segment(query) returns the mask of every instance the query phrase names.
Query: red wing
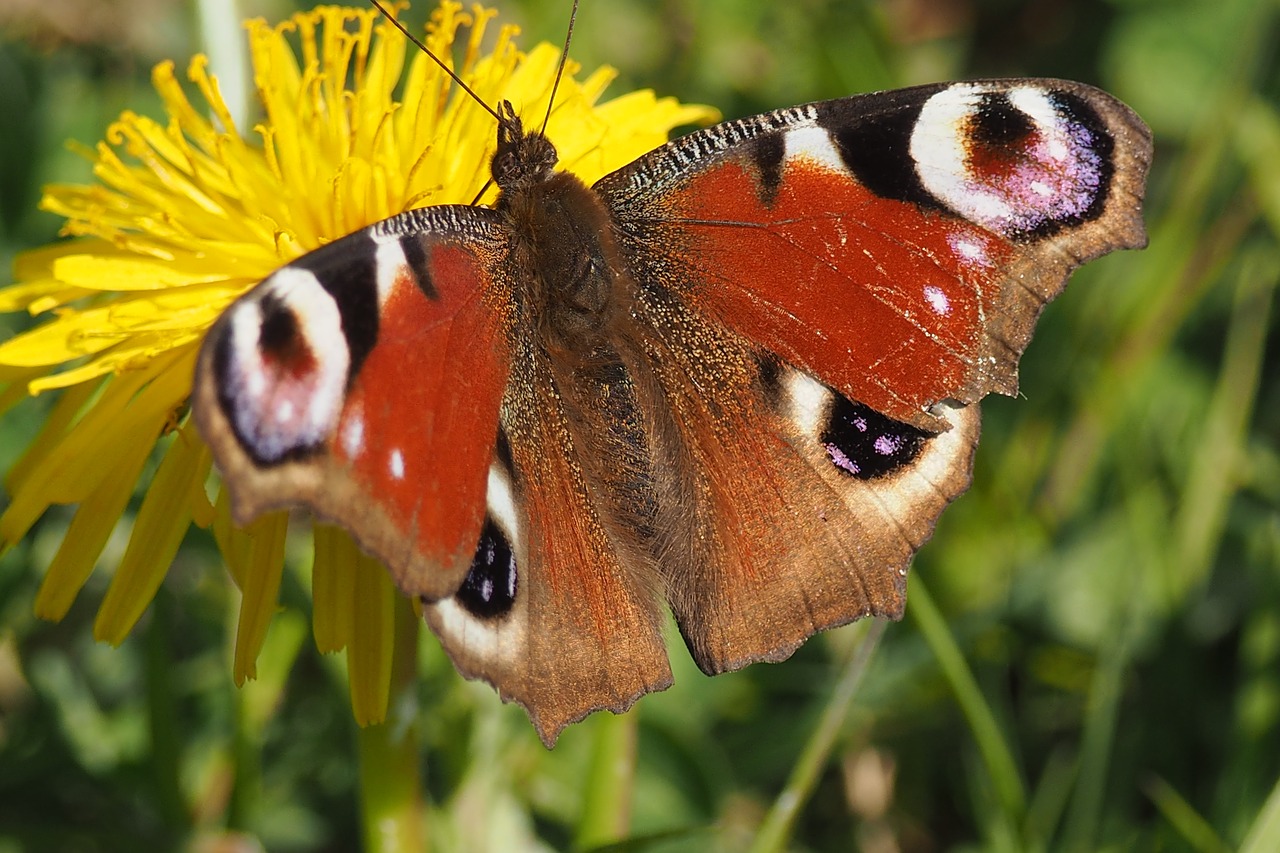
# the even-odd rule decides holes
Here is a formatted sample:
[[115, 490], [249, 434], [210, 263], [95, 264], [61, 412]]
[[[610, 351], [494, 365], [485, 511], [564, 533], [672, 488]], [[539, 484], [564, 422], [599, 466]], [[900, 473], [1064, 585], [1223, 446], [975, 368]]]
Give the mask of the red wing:
[[1012, 393], [1016, 387], [1016, 364], [1043, 304], [1059, 292], [1071, 268], [1104, 252], [1145, 243], [1139, 208], [1150, 150], [1149, 132], [1128, 109], [1103, 92], [1068, 82], [1024, 80], [931, 86], [798, 107], [723, 125], [675, 141], [596, 184], [616, 216], [620, 242], [637, 281], [658, 283], [753, 341], [885, 415], [933, 430], [944, 428], [926, 410], [941, 399], [972, 402], [991, 390]]
[[351, 531], [364, 548], [386, 563], [403, 591], [435, 599], [455, 592], [470, 566], [484, 516], [487, 474], [496, 439], [499, 407], [509, 372], [510, 283], [503, 276], [507, 237], [492, 212], [457, 206], [408, 212], [330, 244], [277, 271], [227, 310], [207, 336], [196, 371], [194, 413], [230, 488], [237, 520], [243, 523], [266, 509], [302, 503]]
[[677, 620], [698, 663], [709, 673], [787, 655], [812, 632], [870, 614], [899, 615], [908, 564], [946, 504], [967, 486], [979, 419], [969, 404], [990, 391], [1014, 391], [1018, 361], [1044, 303], [1058, 293], [1075, 265], [1112, 249], [1145, 243], [1139, 206], [1150, 154], [1149, 132], [1127, 108], [1095, 89], [1054, 81], [997, 81], [925, 87], [810, 105], [717, 126], [670, 143], [595, 185], [614, 216], [614, 235], [635, 289], [625, 300], [637, 339], [648, 341], [649, 358], [633, 368], [650, 391], [661, 544], [655, 552]]

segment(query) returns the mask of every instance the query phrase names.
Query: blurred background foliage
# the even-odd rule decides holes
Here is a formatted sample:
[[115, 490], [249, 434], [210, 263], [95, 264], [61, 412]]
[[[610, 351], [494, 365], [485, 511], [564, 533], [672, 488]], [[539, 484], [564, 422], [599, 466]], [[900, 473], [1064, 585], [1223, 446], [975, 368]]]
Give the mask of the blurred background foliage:
[[[675, 688], [643, 700], [628, 719], [596, 714], [546, 752], [518, 708], [501, 705], [488, 687], [462, 682], [424, 631], [414, 692], [400, 711], [419, 728], [420, 752], [393, 757], [424, 778], [426, 837], [441, 850], [563, 849], [626, 836], [614, 850], [1138, 850], [1280, 850], [1280, 346], [1273, 295], [1280, 270], [1280, 130], [1276, 3], [1265, 0], [790, 0], [618, 0], [581, 9], [572, 54], [589, 68], [607, 62], [621, 70], [615, 93], [645, 86], [739, 116], [795, 103], [938, 79], [1009, 75], [1063, 76], [1102, 85], [1128, 101], [1152, 126], [1158, 142], [1147, 207], [1151, 248], [1090, 264], [1047, 312], [1022, 367], [1022, 399], [988, 399], [973, 490], [950, 509], [915, 563], [906, 621], [886, 629], [846, 714], [847, 660], [868, 627], [855, 624], [812, 641], [788, 662], [705, 679], [674, 643]], [[360, 770], [341, 657], [320, 657], [310, 641], [307, 542], [299, 541], [256, 682], [239, 691], [231, 684], [229, 652], [237, 596], [208, 537], [193, 533], [147, 617], [118, 650], [93, 643], [90, 628], [123, 534], [62, 624], [45, 624], [30, 615], [35, 591], [69, 516], [51, 512], [28, 538], [0, 558], [0, 851], [351, 850], [364, 844]], [[0, 25], [0, 262], [55, 238], [59, 221], [35, 209], [44, 182], [89, 180], [88, 165], [62, 143], [93, 144], [122, 109], [160, 116], [148, 73], [154, 62], [209, 49], [226, 77], [225, 37], [209, 35], [197, 4], [166, 0], [2, 0]], [[562, 40], [568, 5], [562, 0], [508, 0], [502, 18], [523, 23], [527, 40]], [[49, 403], [38, 398], [0, 420], [0, 471], [13, 464]], [[600, 768], [601, 744], [638, 736], [635, 770]], [[241, 0], [242, 12], [279, 20], [298, 7], [290, 0]], [[9, 337], [32, 319], [0, 316], [0, 336]], [[416, 0], [406, 18], [424, 20], [430, 5]]]

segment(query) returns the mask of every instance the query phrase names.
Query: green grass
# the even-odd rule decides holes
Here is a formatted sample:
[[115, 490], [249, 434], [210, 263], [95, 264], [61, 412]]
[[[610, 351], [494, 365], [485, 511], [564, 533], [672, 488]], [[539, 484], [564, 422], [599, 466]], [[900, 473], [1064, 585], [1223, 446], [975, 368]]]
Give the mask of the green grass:
[[[1130, 102], [1151, 124], [1158, 140], [1147, 209], [1151, 247], [1090, 264], [1046, 313], [1022, 367], [1022, 399], [988, 399], [973, 490], [949, 510], [915, 564], [906, 621], [882, 629], [857, 624], [809, 642], [790, 662], [705, 679], [673, 641], [676, 686], [620, 718], [596, 714], [546, 752], [518, 708], [503, 706], [486, 686], [462, 682], [425, 630], [396, 680], [403, 687], [390, 723], [359, 732], [351, 721], [343, 660], [317, 655], [310, 637], [306, 561], [289, 568], [256, 683], [234, 688], [230, 660], [237, 596], [207, 537], [192, 534], [148, 616], [118, 650], [92, 643], [91, 626], [110, 572], [99, 570], [62, 624], [32, 618], [34, 592], [69, 517], [54, 512], [0, 561], [0, 851], [206, 849], [228, 835], [273, 851], [391, 849], [387, 834], [447, 850], [579, 849], [646, 851], [724, 850], [1269, 851], [1280, 849], [1280, 346], [1274, 294], [1280, 271], [1280, 76], [1276, 63], [1277, 4], [1260, 0], [1043, 3], [667, 2], [659, 8], [633, 0], [582, 8], [573, 53], [589, 67], [608, 61], [622, 70], [616, 92], [646, 86], [738, 116], [793, 103], [932, 79], [1011, 74], [1065, 76], [1099, 84]], [[146, 77], [152, 62], [201, 49], [195, 8], [161, 8], [150, 25], [103, 43], [63, 43], [31, 21], [5, 21], [0, 68], [0, 261], [54, 238], [58, 221], [34, 211], [41, 183], [89, 177], [61, 141], [95, 142], [122, 108], [158, 114]], [[561, 0], [532, 1], [503, 12], [525, 23], [528, 37], [560, 41], [568, 11]], [[37, 399], [0, 420], [0, 470], [8, 470], [48, 404]], [[2, 316], [0, 337], [27, 327], [28, 317]], [[278, 19], [290, 4], [265, 0], [255, 8]]]

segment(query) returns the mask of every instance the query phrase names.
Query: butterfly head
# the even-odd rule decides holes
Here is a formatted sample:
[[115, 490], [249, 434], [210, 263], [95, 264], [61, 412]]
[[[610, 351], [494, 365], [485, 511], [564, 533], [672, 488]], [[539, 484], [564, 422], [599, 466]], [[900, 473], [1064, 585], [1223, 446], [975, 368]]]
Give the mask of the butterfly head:
[[556, 149], [542, 132], [525, 132], [521, 121], [510, 102], [503, 101], [498, 110], [499, 116], [497, 149], [491, 165], [494, 182], [506, 193], [524, 189], [544, 181], [551, 175], [558, 160]]

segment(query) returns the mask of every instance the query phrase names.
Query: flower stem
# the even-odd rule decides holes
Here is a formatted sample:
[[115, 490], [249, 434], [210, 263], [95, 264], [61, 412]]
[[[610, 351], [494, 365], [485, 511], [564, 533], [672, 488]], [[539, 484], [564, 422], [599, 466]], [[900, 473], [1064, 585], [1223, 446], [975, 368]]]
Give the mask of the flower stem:
[[816, 727], [794, 767], [785, 787], [775, 800], [759, 829], [751, 849], [752, 853], [779, 853], [787, 848], [787, 842], [797, 817], [810, 796], [837, 740], [858, 688], [887, 625], [883, 620], [869, 620], [863, 637], [841, 675]]
[[418, 741], [414, 717], [413, 686], [416, 680], [416, 663], [419, 622], [409, 601], [397, 595], [395, 606], [395, 629], [391, 681], [391, 697], [386, 722], [357, 729], [357, 744], [360, 766], [360, 803], [365, 849], [369, 853], [419, 853], [426, 850], [426, 823], [421, 790]]

